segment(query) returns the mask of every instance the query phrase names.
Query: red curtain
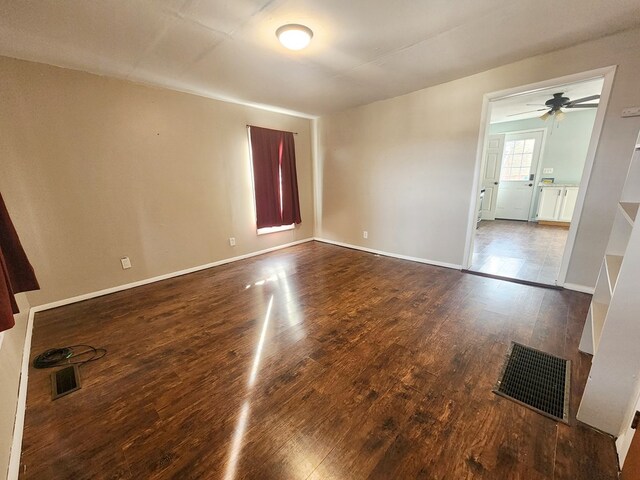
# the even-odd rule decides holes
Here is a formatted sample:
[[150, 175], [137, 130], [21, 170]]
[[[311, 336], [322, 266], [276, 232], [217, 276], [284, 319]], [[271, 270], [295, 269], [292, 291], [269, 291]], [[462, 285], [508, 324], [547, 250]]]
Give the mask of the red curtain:
[[257, 228], [263, 228], [301, 223], [295, 160], [295, 147], [293, 133], [274, 130], [251, 126], [250, 131], [256, 204]]
[[14, 320], [13, 315], [19, 311], [14, 295], [19, 292], [40, 289], [33, 270], [22, 247], [1, 195], [0, 193], [0, 310], [0, 332], [14, 327]]
[[282, 132], [282, 147], [280, 161], [282, 176], [282, 187], [281, 192], [282, 200], [282, 225], [301, 224], [301, 219], [299, 202], [295, 153], [294, 134], [291, 132]]

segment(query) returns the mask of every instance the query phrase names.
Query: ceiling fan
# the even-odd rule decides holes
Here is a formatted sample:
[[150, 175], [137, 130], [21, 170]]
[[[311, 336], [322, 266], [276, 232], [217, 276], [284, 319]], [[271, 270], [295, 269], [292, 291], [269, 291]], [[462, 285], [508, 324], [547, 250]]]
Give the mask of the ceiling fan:
[[[546, 121], [549, 117], [554, 116], [557, 120], [561, 120], [565, 114], [562, 109], [583, 108], [597, 108], [599, 104], [597, 103], [584, 103], [590, 101], [599, 99], [601, 95], [593, 95], [573, 100], [564, 96], [564, 92], [563, 92], [553, 94], [553, 98], [546, 101], [543, 108], [509, 115], [507, 116], [512, 116], [541, 111], [546, 111], [539, 118]], [[526, 104], [529, 105], [537, 105], [535, 104]]]

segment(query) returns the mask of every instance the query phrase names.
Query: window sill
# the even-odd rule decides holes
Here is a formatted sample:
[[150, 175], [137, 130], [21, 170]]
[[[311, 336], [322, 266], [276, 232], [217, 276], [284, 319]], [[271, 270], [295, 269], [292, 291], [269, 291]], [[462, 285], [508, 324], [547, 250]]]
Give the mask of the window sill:
[[257, 235], [261, 235], [280, 232], [289, 230], [293, 230], [295, 228], [295, 224], [290, 224], [292, 225], [286, 225], [274, 227], [268, 227], [257, 229]]

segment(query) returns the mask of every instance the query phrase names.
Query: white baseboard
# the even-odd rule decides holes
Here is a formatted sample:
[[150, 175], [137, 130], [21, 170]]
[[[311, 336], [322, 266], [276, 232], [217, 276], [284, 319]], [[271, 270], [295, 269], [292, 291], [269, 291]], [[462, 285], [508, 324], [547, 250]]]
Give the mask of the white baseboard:
[[80, 295], [45, 304], [39, 305], [33, 308], [37, 312], [55, 308], [110, 294], [148, 284], [188, 274], [245, 259], [315, 240], [311, 237], [305, 239], [238, 256], [229, 258], [198, 266], [145, 279], [138, 281], [109, 288]]
[[565, 289], [593, 295], [592, 294], [594, 293], [595, 289], [592, 287], [587, 287], [587, 286], [570, 283], [565, 283], [562, 285]]
[[368, 248], [356, 245], [326, 239], [318, 237], [314, 237], [314, 240], [321, 242], [358, 250], [385, 256], [426, 264], [443, 267], [460, 270], [462, 269], [462, 265], [443, 262], [416, 257], [409, 256], [388, 252]]
[[27, 388], [31, 345], [32, 339], [34, 316], [36, 312], [35, 308], [30, 308], [28, 316], [27, 325], [24, 344], [17, 404], [12, 443], [10, 453], [9, 466], [7, 476], [7, 480], [17, 480], [19, 475], [21, 452], [26, 406]]

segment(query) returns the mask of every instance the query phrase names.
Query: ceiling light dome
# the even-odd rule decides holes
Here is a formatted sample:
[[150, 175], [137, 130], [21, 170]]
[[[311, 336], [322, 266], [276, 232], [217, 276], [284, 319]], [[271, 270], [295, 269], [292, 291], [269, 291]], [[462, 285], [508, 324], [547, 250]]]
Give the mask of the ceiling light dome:
[[297, 24], [288, 24], [282, 26], [276, 30], [276, 35], [283, 46], [291, 50], [301, 50], [308, 46], [313, 36], [313, 33], [311, 29], [303, 25]]

